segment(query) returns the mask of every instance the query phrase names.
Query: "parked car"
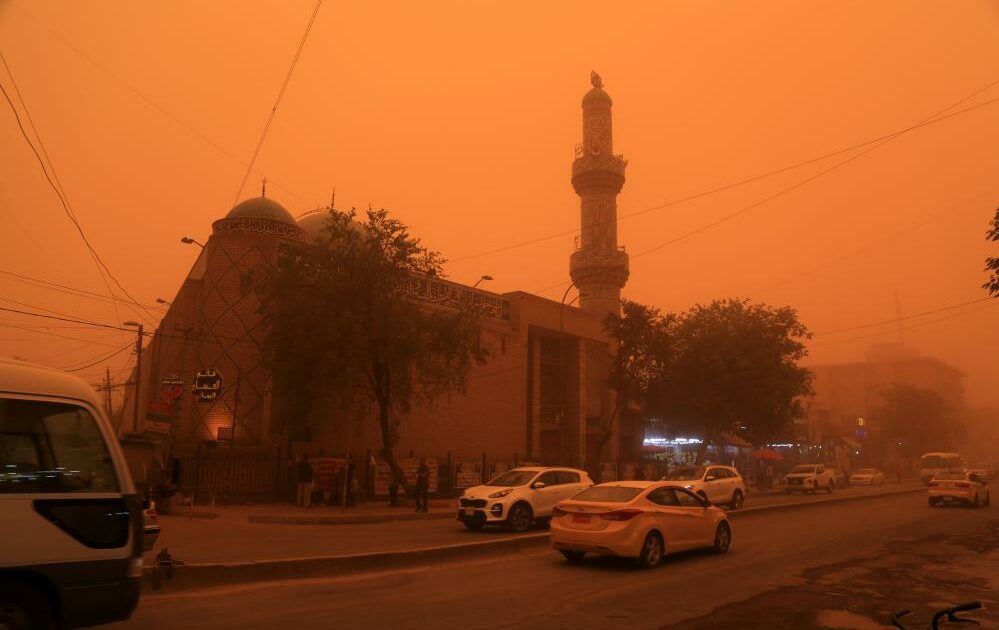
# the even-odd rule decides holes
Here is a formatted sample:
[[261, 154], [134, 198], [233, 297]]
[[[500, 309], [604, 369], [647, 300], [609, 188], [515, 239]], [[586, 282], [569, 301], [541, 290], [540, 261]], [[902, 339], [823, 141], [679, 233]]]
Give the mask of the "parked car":
[[81, 627], [128, 619], [139, 601], [142, 569], [142, 507], [114, 429], [92, 387], [76, 376], [44, 366], [0, 358], [0, 517], [5, 535], [0, 536], [0, 627]]
[[954, 504], [963, 503], [973, 507], [990, 506], [990, 491], [986, 480], [975, 473], [964, 471], [962, 472], [942, 472], [935, 475], [929, 483], [928, 492], [928, 503], [931, 507], [943, 504]]
[[814, 493], [821, 489], [832, 494], [835, 484], [832, 471], [821, 464], [804, 464], [795, 466], [784, 478], [782, 483], [786, 495], [798, 491], [805, 493], [809, 492]]
[[712, 465], [710, 466], [687, 466], [679, 467], [671, 471], [663, 480], [672, 481], [710, 501], [714, 504], [724, 504], [730, 509], [736, 510], [742, 507], [746, 493], [745, 483], [739, 472], [734, 468], [728, 466]]
[[143, 551], [147, 552], [152, 550], [160, 533], [160, 528], [155, 501], [147, 499], [143, 503]]
[[487, 525], [504, 525], [515, 532], [523, 532], [530, 528], [536, 520], [543, 520], [551, 517], [554, 505], [593, 485], [593, 481], [585, 471], [568, 468], [536, 467], [519, 467], [503, 473], [486, 484], [466, 489], [460, 498], [457, 519], [470, 529], [478, 530]]
[[849, 480], [849, 485], [884, 485], [885, 477], [884, 473], [877, 469], [873, 468], [859, 468], [850, 475]]
[[711, 505], [709, 501], [672, 481], [621, 481], [601, 484], [580, 492], [572, 498], [561, 502], [555, 507], [551, 524], [551, 546], [571, 562], [579, 562], [589, 553], [634, 558], [641, 567], [651, 568], [659, 564], [665, 554], [694, 548], [709, 547], [722, 554], [728, 550], [732, 539], [731, 527], [725, 512]]
[[996, 478], [996, 472], [990, 463], [981, 462], [980, 462], [967, 466], [967, 471], [978, 475], [987, 480]]

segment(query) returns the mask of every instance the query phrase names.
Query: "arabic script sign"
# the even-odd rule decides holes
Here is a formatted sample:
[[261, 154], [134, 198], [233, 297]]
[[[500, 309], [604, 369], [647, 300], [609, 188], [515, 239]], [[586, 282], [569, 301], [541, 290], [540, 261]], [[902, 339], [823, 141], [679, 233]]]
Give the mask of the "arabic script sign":
[[200, 371], [195, 375], [193, 383], [192, 392], [198, 401], [203, 402], [210, 402], [216, 400], [222, 391], [223, 380], [221, 375], [215, 368], [209, 368]]

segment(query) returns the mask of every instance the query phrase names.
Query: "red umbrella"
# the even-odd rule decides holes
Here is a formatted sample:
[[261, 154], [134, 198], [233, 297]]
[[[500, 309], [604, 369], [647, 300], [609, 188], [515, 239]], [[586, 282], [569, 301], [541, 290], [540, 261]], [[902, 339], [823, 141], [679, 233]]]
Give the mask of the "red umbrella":
[[784, 459], [784, 456], [780, 453], [770, 449], [763, 449], [752, 452], [752, 456], [757, 459], [769, 461], [780, 461]]

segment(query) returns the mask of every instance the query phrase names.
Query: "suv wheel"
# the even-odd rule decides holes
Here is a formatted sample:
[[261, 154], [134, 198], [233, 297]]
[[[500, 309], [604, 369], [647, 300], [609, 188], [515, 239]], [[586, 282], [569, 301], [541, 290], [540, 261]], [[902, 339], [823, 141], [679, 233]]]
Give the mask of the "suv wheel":
[[641, 568], [650, 569], [659, 565], [662, 561], [664, 554], [664, 544], [662, 538], [658, 532], [653, 531], [648, 533], [644, 540], [637, 562]]
[[16, 581], [0, 580], [0, 628], [12, 630], [26, 630], [47, 629], [51, 627], [51, 620], [49, 614], [49, 607], [42, 594], [32, 587]]
[[737, 489], [733, 492], [732, 498], [729, 503], [729, 509], [734, 510], [738, 510], [743, 506], [744, 500], [744, 496], [741, 490]]
[[513, 506], [508, 514], [507, 525], [511, 530], [519, 533], [527, 531], [533, 523], [533, 514], [530, 506], [524, 503], [518, 503]]

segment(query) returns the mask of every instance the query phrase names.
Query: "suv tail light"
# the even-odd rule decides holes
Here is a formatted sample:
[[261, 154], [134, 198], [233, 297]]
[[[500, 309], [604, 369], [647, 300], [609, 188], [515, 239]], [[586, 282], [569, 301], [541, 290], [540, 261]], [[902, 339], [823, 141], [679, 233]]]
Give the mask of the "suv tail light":
[[643, 511], [638, 509], [621, 509], [599, 515], [602, 519], [610, 521], [627, 521], [643, 513]]

